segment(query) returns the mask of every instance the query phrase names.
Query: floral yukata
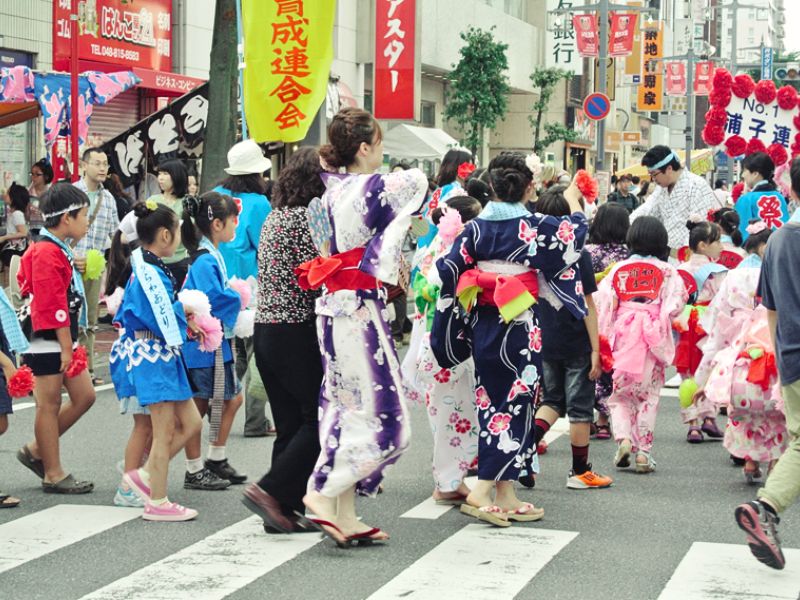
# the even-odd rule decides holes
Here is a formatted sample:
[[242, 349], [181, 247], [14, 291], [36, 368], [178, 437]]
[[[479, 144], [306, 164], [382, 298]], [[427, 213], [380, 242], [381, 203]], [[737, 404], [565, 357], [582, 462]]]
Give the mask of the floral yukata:
[[[317, 324], [324, 374], [320, 397], [321, 415], [319, 426], [321, 453], [309, 482], [309, 488], [328, 497], [336, 497], [354, 486], [359, 494], [374, 495], [384, 475], [385, 468], [395, 462], [409, 445], [410, 425], [399, 362], [389, 328], [385, 293], [379, 282], [397, 283], [402, 243], [410, 226], [411, 217], [423, 207], [427, 192], [427, 179], [421, 171], [414, 169], [388, 175], [322, 174], [327, 188], [320, 202], [330, 224], [330, 257], [317, 259], [300, 267], [310, 267], [306, 275], [299, 273], [300, 286], [307, 290], [310, 279], [323, 282], [323, 294], [316, 302]], [[316, 267], [323, 267], [318, 278], [314, 273]]]
[[442, 493], [457, 491], [468, 471], [477, 457], [479, 432], [475, 405], [473, 401], [475, 386], [474, 362], [471, 358], [452, 368], [440, 368], [431, 349], [430, 334], [441, 284], [435, 261], [449, 252], [451, 246], [438, 234], [424, 252], [413, 284], [417, 310], [414, 320], [410, 345], [403, 364], [403, 374], [416, 393], [424, 396], [426, 410], [433, 437], [433, 475], [436, 489]]
[[431, 336], [431, 345], [439, 366], [449, 370], [473, 357], [476, 373], [475, 400], [480, 428], [478, 475], [480, 480], [514, 480], [535, 461], [532, 426], [534, 403], [539, 393], [542, 365], [540, 356], [542, 341], [535, 297], [546, 292], [549, 299], [567, 307], [578, 318], [585, 318], [587, 312], [576, 264], [586, 235], [587, 223], [582, 212], [561, 218], [530, 213], [520, 204], [490, 202], [478, 218], [468, 223], [448, 254], [436, 263], [442, 284]]
[[[653, 257], [633, 257], [616, 264], [609, 274], [600, 284], [596, 299], [599, 317], [599, 332], [608, 338], [614, 360], [613, 391], [608, 401], [616, 441], [631, 440], [633, 452], [651, 453], [659, 399], [664, 382], [666, 366], [672, 362], [675, 349], [671, 328], [673, 319], [683, 310], [688, 295], [683, 283], [674, 267]], [[661, 284], [654, 287], [654, 298], [638, 297], [627, 291], [625, 279], [616, 278], [617, 272], [643, 263], [660, 272]]]

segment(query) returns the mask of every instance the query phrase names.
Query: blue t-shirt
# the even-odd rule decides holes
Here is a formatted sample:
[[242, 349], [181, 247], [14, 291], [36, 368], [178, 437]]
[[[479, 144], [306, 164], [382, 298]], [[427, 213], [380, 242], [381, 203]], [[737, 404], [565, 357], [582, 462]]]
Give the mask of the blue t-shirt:
[[219, 185], [212, 191], [232, 196], [240, 207], [239, 222], [236, 231], [236, 235], [233, 241], [219, 245], [220, 252], [224, 258], [229, 277], [237, 277], [244, 279], [250, 276], [257, 278], [258, 273], [257, 260], [257, 250], [259, 245], [261, 229], [267, 216], [271, 210], [271, 205], [266, 196], [254, 193], [233, 193]]
[[768, 242], [761, 271], [757, 294], [761, 296], [763, 305], [770, 310], [776, 311], [778, 319], [777, 325], [776, 348], [778, 367], [782, 385], [787, 386], [800, 380], [800, 279], [797, 275], [796, 259], [800, 254], [800, 224], [788, 223], [773, 233]]

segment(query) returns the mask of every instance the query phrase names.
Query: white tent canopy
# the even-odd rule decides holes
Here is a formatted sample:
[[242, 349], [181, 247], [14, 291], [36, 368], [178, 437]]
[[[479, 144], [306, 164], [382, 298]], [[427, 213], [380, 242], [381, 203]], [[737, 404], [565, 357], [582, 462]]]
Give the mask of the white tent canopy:
[[395, 159], [420, 160], [427, 160], [431, 161], [440, 160], [448, 150], [459, 145], [456, 140], [440, 129], [414, 126], [405, 124], [400, 124], [388, 131], [384, 137], [384, 153]]

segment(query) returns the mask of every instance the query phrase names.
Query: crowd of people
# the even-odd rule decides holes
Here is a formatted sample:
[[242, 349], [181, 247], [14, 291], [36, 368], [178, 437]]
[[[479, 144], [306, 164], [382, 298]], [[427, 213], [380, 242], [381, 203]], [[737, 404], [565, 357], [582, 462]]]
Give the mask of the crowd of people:
[[[197, 511], [168, 499], [167, 474], [172, 457], [183, 450], [186, 458], [185, 488], [211, 491], [248, 481], [227, 459], [226, 447], [251, 353], [270, 400], [277, 435], [268, 472], [243, 488], [243, 501], [273, 534], [317, 529], [341, 546], [387, 541], [390, 534], [357, 518], [356, 497], [380, 494], [385, 473], [407, 450], [411, 438], [409, 407], [423, 404], [433, 433], [432, 498], [497, 527], [543, 519], [545, 510], [517, 496], [516, 483], [535, 488], [548, 431], [560, 416], [568, 419], [572, 458], [565, 485], [574, 490], [609, 488], [614, 481], [589, 463], [589, 440], [615, 440], [614, 452], [594, 451], [595, 461], [646, 475], [657, 470], [655, 424], [668, 368], [676, 367], [687, 443], [719, 438], [749, 484], [765, 481], [755, 500], [735, 508], [736, 519], [758, 560], [778, 569], [784, 562], [775, 530], [779, 515], [800, 495], [800, 365], [796, 340], [800, 287], [791, 271], [800, 232], [774, 179], [774, 165], [765, 153], [752, 154], [742, 163], [745, 191], [734, 204], [682, 165], [670, 148], [656, 145], [642, 159], [650, 182], [619, 176], [614, 192], [597, 207], [585, 171], [570, 175], [548, 171], [536, 157], [504, 151], [479, 170], [463, 150], [447, 152], [433, 191], [422, 171], [402, 164], [383, 175], [383, 135], [379, 123], [365, 110], [347, 107], [333, 118], [325, 146], [294, 151], [268, 194], [262, 174], [270, 165], [255, 142], [242, 141], [229, 151], [228, 178], [212, 191], [198, 195], [179, 160], [159, 166], [160, 195], [136, 204], [120, 219], [115, 197], [107, 190], [108, 162], [104, 152], [90, 148], [83, 153], [83, 178], [74, 185], [59, 183], [39, 195], [40, 235], [23, 253], [16, 279], [24, 302], [18, 316], [6, 295], [0, 295], [4, 347], [0, 359], [6, 380], [16, 377], [15, 354], [35, 375], [36, 414], [33, 438], [16, 457], [41, 480], [44, 493], [91, 493], [94, 484], [71, 474], [60, 462], [59, 439], [94, 403], [93, 340], [103, 279], [91, 276], [90, 251], [109, 252], [104, 301], [120, 333], [110, 353], [111, 375], [122, 413], [134, 417], [114, 504], [141, 507], [146, 521], [181, 521], [197, 518]], [[412, 294], [416, 306], [408, 350], [401, 364], [398, 348], [404, 337], [392, 300]], [[262, 406], [247, 407], [246, 432], [261, 436], [268, 427]], [[20, 191], [12, 188], [6, 201], [13, 214], [26, 212]], [[793, 199], [800, 197], [799, 161], [788, 172]], [[16, 218], [6, 241], [29, 238]], [[200, 431], [207, 416], [209, 445], [204, 458]], [[410, 237], [417, 249], [410, 265], [403, 256]], [[11, 413], [9, 394], [1, 394], [0, 413]], [[20, 500], [3, 494], [2, 506], [15, 506]], [[724, 431], [716, 424], [719, 414], [728, 414]], [[468, 486], [466, 476], [476, 471], [478, 484]]]

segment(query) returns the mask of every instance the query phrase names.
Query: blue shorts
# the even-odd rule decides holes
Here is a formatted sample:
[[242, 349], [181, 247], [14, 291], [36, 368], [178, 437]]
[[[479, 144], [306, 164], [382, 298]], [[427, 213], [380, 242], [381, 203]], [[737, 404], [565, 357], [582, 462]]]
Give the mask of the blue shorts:
[[146, 407], [141, 406], [135, 396], [127, 396], [119, 399], [120, 405], [120, 414], [127, 415], [150, 415], [150, 410]]
[[[205, 367], [203, 368], [192, 368], [188, 369], [189, 377], [190, 382], [196, 390], [193, 394], [194, 399], [208, 400], [213, 396], [214, 386], [214, 367]], [[234, 361], [229, 361], [224, 364], [225, 381], [224, 400], [230, 400], [236, 397], [241, 391], [241, 386], [234, 372]]]

